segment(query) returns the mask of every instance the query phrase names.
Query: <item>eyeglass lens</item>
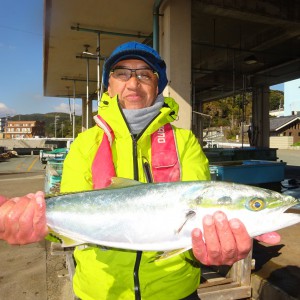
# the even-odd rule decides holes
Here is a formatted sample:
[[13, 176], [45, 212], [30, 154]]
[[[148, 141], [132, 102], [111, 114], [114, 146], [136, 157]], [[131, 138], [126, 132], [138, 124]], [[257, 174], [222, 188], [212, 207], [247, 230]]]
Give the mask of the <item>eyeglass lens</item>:
[[139, 81], [144, 82], [148, 82], [152, 80], [156, 74], [153, 70], [149, 69], [136, 69], [120, 68], [116, 68], [111, 71], [113, 77], [116, 79], [123, 81], [127, 81], [131, 78], [133, 73], [135, 73], [135, 75]]

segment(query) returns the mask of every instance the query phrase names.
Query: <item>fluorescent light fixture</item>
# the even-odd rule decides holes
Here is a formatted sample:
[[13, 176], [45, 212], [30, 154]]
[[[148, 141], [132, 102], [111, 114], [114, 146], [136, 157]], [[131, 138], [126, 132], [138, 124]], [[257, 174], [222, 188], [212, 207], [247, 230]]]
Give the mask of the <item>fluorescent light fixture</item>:
[[244, 59], [244, 63], [250, 65], [258, 63], [258, 60], [256, 56], [255, 55], [251, 55], [249, 56]]

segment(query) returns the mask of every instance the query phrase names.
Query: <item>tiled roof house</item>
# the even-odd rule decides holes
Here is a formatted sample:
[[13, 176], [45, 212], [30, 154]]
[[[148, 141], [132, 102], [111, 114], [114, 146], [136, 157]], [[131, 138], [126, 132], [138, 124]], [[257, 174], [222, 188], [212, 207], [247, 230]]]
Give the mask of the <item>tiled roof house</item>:
[[294, 143], [300, 142], [300, 113], [298, 112], [297, 114], [289, 116], [273, 118], [270, 119], [270, 136], [292, 136], [294, 139]]

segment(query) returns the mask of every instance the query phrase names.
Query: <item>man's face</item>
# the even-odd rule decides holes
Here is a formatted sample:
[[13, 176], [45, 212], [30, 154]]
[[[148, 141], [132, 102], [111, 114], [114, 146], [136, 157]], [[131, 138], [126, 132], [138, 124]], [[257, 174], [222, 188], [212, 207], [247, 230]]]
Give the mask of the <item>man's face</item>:
[[[149, 80], [146, 81], [137, 79], [135, 72], [132, 72], [130, 78], [126, 81], [120, 80], [119, 78], [115, 78], [112, 73], [109, 78], [108, 91], [109, 96], [112, 97], [116, 96], [118, 93], [118, 98], [122, 108], [129, 109], [139, 109], [149, 107], [153, 104], [157, 96], [158, 92], [158, 78], [154, 73], [150, 72], [151, 76]], [[149, 65], [144, 62], [144, 61], [136, 59], [130, 59], [121, 61], [114, 65], [113, 69], [119, 68], [138, 69], [151, 69]]]

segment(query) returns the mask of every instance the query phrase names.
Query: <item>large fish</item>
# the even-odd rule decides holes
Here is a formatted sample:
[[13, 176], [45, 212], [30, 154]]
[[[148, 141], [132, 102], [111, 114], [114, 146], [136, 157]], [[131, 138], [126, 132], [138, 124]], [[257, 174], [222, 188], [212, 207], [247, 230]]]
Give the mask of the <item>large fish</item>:
[[171, 183], [144, 184], [126, 179], [114, 178], [111, 186], [105, 189], [60, 195], [48, 198], [46, 212], [48, 225], [54, 234], [62, 239], [64, 246], [68, 246], [85, 243], [126, 249], [152, 251], [162, 251], [191, 248], [191, 232], [194, 227], [202, 228], [202, 219], [205, 214], [212, 214], [219, 209], [225, 212], [229, 219], [238, 218], [244, 223], [251, 237], [283, 228], [300, 222], [300, 214], [284, 213], [287, 209], [299, 203], [295, 198], [272, 191], [256, 187], [233, 183], [206, 181], [175, 182]]

